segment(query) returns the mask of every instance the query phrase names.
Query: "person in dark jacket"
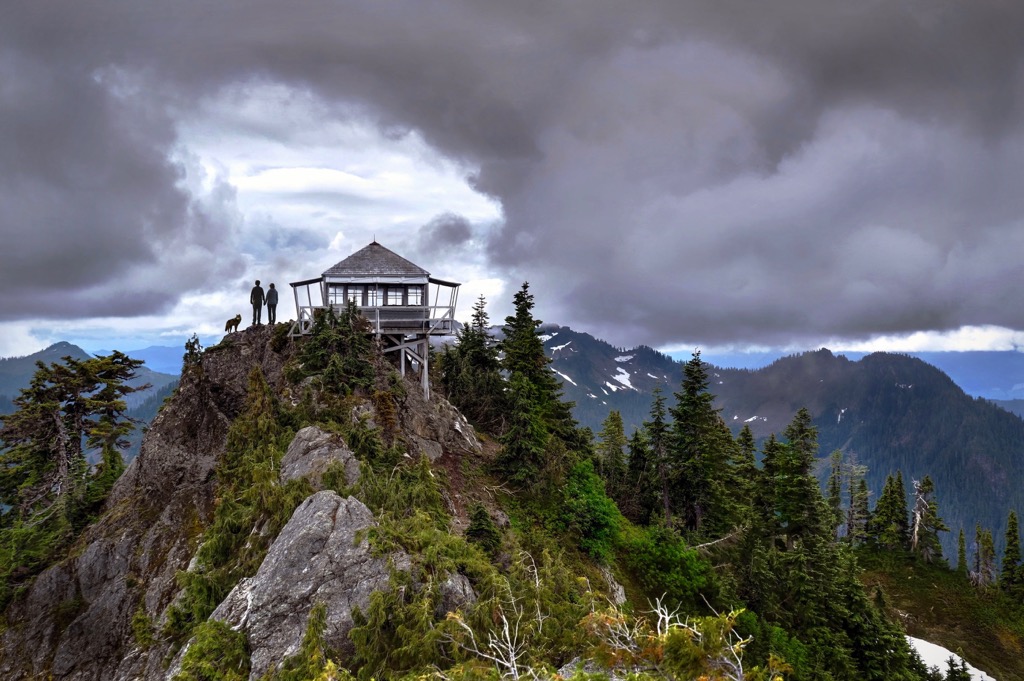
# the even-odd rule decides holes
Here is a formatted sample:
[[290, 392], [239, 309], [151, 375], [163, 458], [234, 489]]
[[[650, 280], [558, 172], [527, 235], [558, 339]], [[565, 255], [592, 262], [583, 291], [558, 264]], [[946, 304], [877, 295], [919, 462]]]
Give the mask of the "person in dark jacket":
[[266, 294], [266, 303], [268, 311], [268, 324], [272, 325], [276, 323], [276, 308], [278, 301], [278, 292], [275, 287], [275, 283], [271, 283]]
[[264, 291], [260, 285], [260, 281], [256, 279], [255, 285], [251, 291], [250, 302], [253, 307], [253, 325], [261, 325], [261, 317], [262, 307], [265, 301]]

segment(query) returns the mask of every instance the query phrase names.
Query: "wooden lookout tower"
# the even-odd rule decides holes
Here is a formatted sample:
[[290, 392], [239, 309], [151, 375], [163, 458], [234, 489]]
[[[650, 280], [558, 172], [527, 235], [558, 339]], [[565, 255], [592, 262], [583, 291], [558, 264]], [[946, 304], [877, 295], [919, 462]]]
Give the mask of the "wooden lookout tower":
[[[418, 367], [424, 395], [429, 396], [429, 345], [431, 336], [446, 336], [455, 334], [455, 308], [460, 284], [433, 278], [428, 272], [374, 241], [328, 269], [318, 278], [291, 283], [298, 317], [291, 330], [291, 336], [310, 334], [316, 311], [331, 307], [337, 313], [352, 301], [370, 325], [372, 333], [381, 341], [385, 353], [397, 352], [399, 369], [403, 377], [408, 367]], [[431, 287], [435, 299], [430, 303]]]

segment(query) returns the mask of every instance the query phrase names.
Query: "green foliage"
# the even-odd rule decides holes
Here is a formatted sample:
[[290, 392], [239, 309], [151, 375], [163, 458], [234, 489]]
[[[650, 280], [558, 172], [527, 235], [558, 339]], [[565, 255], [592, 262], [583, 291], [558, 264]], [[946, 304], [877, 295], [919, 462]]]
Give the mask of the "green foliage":
[[703, 607], [702, 594], [713, 594], [713, 572], [710, 564], [689, 547], [677, 531], [662, 525], [657, 525], [644, 528], [629, 526], [625, 527], [620, 537], [618, 547], [619, 558], [635, 577], [645, 593], [652, 599], [660, 597], [671, 607], [679, 607], [688, 612], [700, 611]]
[[202, 357], [203, 349], [197, 334], [193, 333], [190, 339], [186, 341], [181, 373], [182, 377], [191, 374], [200, 374], [202, 370]]
[[480, 546], [489, 556], [494, 557], [497, 553], [501, 546], [502, 536], [486, 508], [482, 504], [476, 503], [470, 513], [470, 521], [465, 534], [467, 540]]
[[575, 539], [579, 548], [594, 558], [603, 561], [609, 558], [623, 519], [613, 501], [606, 495], [603, 482], [596, 472], [592, 461], [587, 460], [576, 464], [570, 471], [562, 488], [562, 499], [556, 516], [559, 528]]
[[1017, 592], [1024, 584], [1024, 569], [1021, 565], [1021, 556], [1020, 539], [1017, 515], [1011, 510], [1008, 517], [1001, 571], [999, 582], [1002, 589], [1009, 592]]
[[736, 458], [736, 445], [730, 432], [713, 404], [714, 396], [709, 390], [707, 367], [701, 359], [699, 351], [695, 351], [692, 358], [684, 367], [681, 389], [675, 395], [677, 404], [669, 410], [672, 417], [667, 455], [668, 487], [673, 510], [680, 515], [685, 527], [691, 532], [708, 535], [728, 529], [737, 517], [731, 506], [727, 490], [732, 484], [729, 463]]
[[459, 332], [457, 345], [445, 345], [438, 362], [440, 381], [447, 397], [469, 420], [493, 432], [499, 432], [504, 428], [505, 414], [504, 380], [502, 376], [497, 347], [490, 333], [485, 299], [481, 295], [473, 309], [472, 321]]
[[932, 497], [934, 490], [934, 485], [930, 477], [926, 475], [921, 482], [914, 481], [915, 495], [910, 547], [912, 552], [916, 553], [926, 562], [930, 562], [942, 560], [942, 548], [937, 533], [950, 531], [939, 516], [937, 503]]
[[624, 452], [628, 444], [625, 434], [621, 415], [618, 411], [612, 410], [604, 421], [601, 432], [598, 434], [599, 442], [595, 452], [599, 475], [605, 480], [609, 496], [618, 499], [625, 495], [627, 467]]
[[209, 620], [196, 627], [194, 639], [183, 658], [180, 672], [173, 677], [173, 681], [247, 681], [250, 669], [250, 661], [246, 638], [243, 632], [233, 630], [226, 623], [215, 620]]
[[903, 483], [902, 473], [898, 472], [896, 476], [888, 476], [881, 495], [872, 515], [869, 531], [870, 536], [881, 546], [891, 550], [902, 550], [907, 548], [909, 543], [909, 527], [905, 491]]
[[289, 377], [294, 379], [321, 374], [324, 385], [338, 391], [348, 391], [359, 388], [368, 389], [373, 382], [373, 366], [369, 360], [371, 352], [368, 322], [361, 315], [354, 303], [350, 301], [339, 315], [331, 308], [317, 310], [311, 334], [302, 345], [298, 358], [299, 363], [297, 373]]
[[135, 642], [142, 650], [148, 650], [156, 641], [156, 627], [151, 617], [147, 613], [144, 606], [140, 605], [133, 615], [131, 622], [131, 626]]

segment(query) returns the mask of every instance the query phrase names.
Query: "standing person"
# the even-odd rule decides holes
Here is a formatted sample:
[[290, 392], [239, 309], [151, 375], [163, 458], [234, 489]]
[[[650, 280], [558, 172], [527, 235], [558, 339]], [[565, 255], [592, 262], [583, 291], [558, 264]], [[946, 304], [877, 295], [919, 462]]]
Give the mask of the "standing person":
[[255, 285], [251, 291], [250, 302], [253, 307], [253, 325], [261, 325], [261, 317], [262, 307], [265, 301], [264, 291], [260, 285], [260, 281], [256, 279]]
[[275, 287], [275, 283], [270, 283], [266, 296], [266, 303], [268, 310], [268, 324], [272, 325], [276, 323], [276, 308], [278, 301], [278, 292]]

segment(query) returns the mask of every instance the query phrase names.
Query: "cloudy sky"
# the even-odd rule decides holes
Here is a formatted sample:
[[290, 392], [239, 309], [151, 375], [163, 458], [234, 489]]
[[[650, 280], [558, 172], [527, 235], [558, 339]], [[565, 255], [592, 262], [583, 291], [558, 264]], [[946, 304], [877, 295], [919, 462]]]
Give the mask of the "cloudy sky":
[[[382, 1], [8, 0], [0, 12], [0, 355], [27, 354], [59, 339], [93, 350], [181, 344], [193, 331], [214, 342], [228, 317], [247, 312], [251, 280], [274, 281], [287, 295], [289, 282], [313, 277], [374, 238], [442, 278], [462, 281], [463, 320], [476, 295], [486, 295], [494, 321], [503, 318], [520, 283], [530, 281], [539, 318], [585, 330], [622, 346], [766, 348], [1008, 349], [1024, 343], [1024, 305], [1019, 294], [1024, 230], [1024, 4], [1007, 0], [785, 0], [769, 3], [705, 0]], [[287, 301], [278, 316], [295, 316]]]

